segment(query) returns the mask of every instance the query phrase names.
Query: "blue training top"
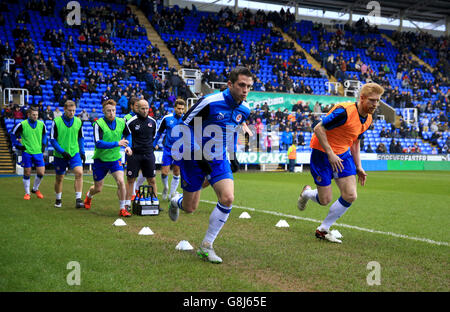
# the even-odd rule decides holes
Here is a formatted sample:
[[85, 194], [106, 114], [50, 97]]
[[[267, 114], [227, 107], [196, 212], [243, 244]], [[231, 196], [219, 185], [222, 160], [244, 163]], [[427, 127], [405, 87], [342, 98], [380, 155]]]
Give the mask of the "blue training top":
[[183, 115], [180, 117], [176, 116], [178, 115], [174, 113], [164, 116], [157, 130], [156, 136], [153, 142], [154, 148], [158, 143], [158, 142], [163, 133], [165, 132], [165, 136], [163, 142], [164, 147], [170, 149], [174, 143], [178, 140], [180, 136], [177, 136], [172, 133], [172, 129], [177, 126], [183, 123]]
[[[237, 126], [245, 122], [250, 114], [250, 109], [248, 105], [245, 101], [238, 103], [234, 100], [228, 89], [223, 92], [212, 94], [202, 98], [194, 105], [190, 108], [183, 118], [184, 124], [189, 126], [191, 130], [191, 152], [198, 151], [201, 145], [203, 152], [203, 157], [210, 159], [226, 159], [227, 147], [228, 149], [236, 144], [236, 136], [235, 134]], [[195, 133], [194, 127], [199, 121], [196, 122], [196, 117], [201, 117], [201, 129], [202, 133]], [[213, 148], [204, 148], [206, 144]], [[220, 129], [222, 133], [215, 133]], [[218, 128], [210, 127], [211, 126], [218, 126]]]

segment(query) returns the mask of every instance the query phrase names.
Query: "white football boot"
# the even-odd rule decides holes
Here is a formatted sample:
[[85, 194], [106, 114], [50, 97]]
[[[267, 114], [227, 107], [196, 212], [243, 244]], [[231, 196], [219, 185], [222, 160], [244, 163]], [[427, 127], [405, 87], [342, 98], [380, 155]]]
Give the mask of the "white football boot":
[[177, 221], [177, 220], [179, 216], [179, 212], [178, 203], [177, 203], [181, 196], [181, 194], [177, 193], [170, 199], [169, 203], [169, 207], [168, 211], [170, 219], [173, 221]]
[[342, 241], [338, 239], [330, 232], [326, 231], [322, 231], [317, 228], [315, 234], [316, 237], [320, 239], [326, 240], [330, 242], [337, 243], [341, 244], [342, 242]]
[[165, 200], [170, 200], [170, 197], [168, 195], [168, 190], [169, 192], [168, 188], [164, 188], [162, 194], [162, 199]]
[[210, 262], [213, 263], [219, 264], [222, 263], [222, 259], [216, 254], [211, 244], [203, 242], [197, 251], [197, 254], [200, 258], [205, 259]]
[[304, 197], [303, 196], [303, 192], [304, 194], [305, 190], [311, 190], [311, 186], [307, 185], [305, 185], [298, 199], [297, 206], [300, 211], [301, 211], [305, 210], [307, 202], [308, 202], [308, 198]]

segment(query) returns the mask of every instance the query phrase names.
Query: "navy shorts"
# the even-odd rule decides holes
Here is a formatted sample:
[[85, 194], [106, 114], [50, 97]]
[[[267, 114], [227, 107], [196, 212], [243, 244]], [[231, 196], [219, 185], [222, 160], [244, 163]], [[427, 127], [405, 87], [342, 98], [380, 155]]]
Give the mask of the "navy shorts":
[[141, 154], [134, 153], [127, 158], [127, 165], [126, 174], [127, 178], [134, 178], [138, 177], [140, 169], [142, 171], [142, 175], [147, 178], [152, 178], [156, 176], [155, 163], [155, 159], [154, 152], [149, 152], [151, 153]]
[[69, 160], [65, 160], [64, 158], [54, 157], [54, 162], [53, 164], [55, 168], [55, 173], [58, 175], [64, 175], [68, 167], [71, 170], [75, 168], [75, 167], [82, 166], [82, 160], [79, 153], [77, 153]]
[[116, 161], [106, 162], [104, 162], [98, 159], [94, 159], [93, 167], [93, 177], [94, 181], [99, 181], [103, 180], [108, 173], [109, 172], [113, 173], [117, 171], [123, 171], [123, 167], [120, 159]]
[[338, 155], [343, 161], [344, 168], [342, 172], [334, 172], [330, 163], [329, 162], [327, 154], [319, 150], [313, 149], [312, 150], [310, 161], [310, 171], [314, 179], [316, 185], [322, 186], [326, 186], [330, 185], [332, 179], [340, 178], [353, 175], [356, 175], [356, 168], [353, 157], [349, 151], [342, 154]]
[[31, 168], [33, 165], [33, 163], [36, 168], [39, 167], [45, 167], [45, 161], [44, 163], [43, 153], [37, 154], [30, 154], [24, 151], [22, 153], [22, 161], [21, 163], [23, 168]]

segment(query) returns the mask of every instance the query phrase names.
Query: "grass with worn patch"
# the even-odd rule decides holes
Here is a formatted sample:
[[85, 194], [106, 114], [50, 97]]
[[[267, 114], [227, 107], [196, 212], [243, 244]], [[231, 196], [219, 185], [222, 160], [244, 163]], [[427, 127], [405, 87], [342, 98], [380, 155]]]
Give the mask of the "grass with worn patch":
[[[215, 245], [216, 252], [225, 260], [223, 264], [215, 265], [200, 260], [194, 253], [206, 231], [210, 214], [217, 200], [211, 187], [202, 191], [202, 199], [211, 202], [201, 202], [197, 211], [189, 215], [181, 212], [178, 222], [172, 222], [167, 215], [167, 202], [162, 203], [164, 210], [159, 216], [134, 217], [125, 219], [127, 227], [115, 227], [111, 225], [118, 217], [118, 202], [113, 178], [108, 177], [103, 192], [94, 197], [92, 210], [74, 209], [73, 176], [67, 176], [64, 182], [63, 208], [54, 208], [53, 175], [46, 176], [40, 186], [45, 198], [39, 201], [33, 194], [30, 202], [23, 201], [22, 181], [20, 177], [0, 178], [0, 196], [2, 200], [0, 236], [0, 291], [256, 291], [449, 291], [450, 220], [449, 193], [450, 174], [446, 172], [369, 172], [367, 186], [358, 190], [358, 199], [337, 222], [379, 232], [373, 233], [343, 226], [334, 226], [345, 236], [341, 245], [317, 240], [314, 236], [315, 229], [328, 212], [328, 207], [322, 207], [310, 202], [305, 212], [299, 212], [296, 207], [299, 190], [312, 180], [309, 174], [267, 173], [239, 173], [235, 175], [235, 206]], [[368, 286], [366, 279], [371, 270], [367, 269], [367, 263], [377, 261], [381, 268], [381, 286]], [[71, 260], [80, 263], [81, 286], [70, 286], [66, 281], [71, 269], [66, 266]], [[179, 251], [174, 248], [180, 240], [188, 240], [194, 247], [194, 251]], [[141, 236], [137, 233], [145, 226], [150, 227], [155, 234], [151, 236]], [[281, 218], [289, 222], [290, 228], [278, 228], [274, 226]], [[85, 175], [84, 194], [92, 183], [91, 176]], [[413, 237], [446, 243], [441, 245], [406, 238]], [[252, 219], [238, 219], [242, 211], [248, 211]], [[407, 237], [389, 236], [390, 232]], [[309, 219], [293, 219], [290, 215]], [[335, 200], [339, 196], [335, 187]]]

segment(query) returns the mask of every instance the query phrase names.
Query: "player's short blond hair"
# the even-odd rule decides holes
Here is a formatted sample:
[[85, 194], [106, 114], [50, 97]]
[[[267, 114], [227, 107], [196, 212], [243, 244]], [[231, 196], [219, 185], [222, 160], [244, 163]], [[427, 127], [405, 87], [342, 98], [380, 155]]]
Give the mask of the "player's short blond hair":
[[108, 105], [116, 106], [117, 104], [113, 99], [109, 99], [105, 101], [102, 103], [103, 108]]
[[359, 96], [365, 96], [365, 97], [371, 94], [373, 94], [382, 95], [384, 92], [385, 91], [383, 87], [376, 83], [368, 83], [363, 85], [359, 93]]

